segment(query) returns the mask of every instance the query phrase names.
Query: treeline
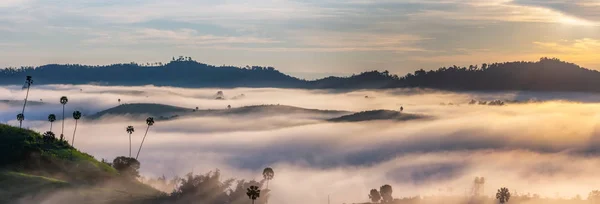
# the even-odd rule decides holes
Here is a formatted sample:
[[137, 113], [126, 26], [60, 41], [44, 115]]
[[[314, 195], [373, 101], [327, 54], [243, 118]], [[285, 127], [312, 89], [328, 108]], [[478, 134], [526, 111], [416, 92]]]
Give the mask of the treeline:
[[100, 66], [92, 66], [72, 64], [64, 65], [53, 64], [36, 67], [7, 68], [0, 70], [0, 85], [22, 84], [22, 78], [26, 76], [35, 76], [38, 84], [90, 84], [113, 85], [147, 85], [189, 87], [267, 87], [290, 88], [323, 89], [373, 89], [419, 87], [452, 90], [470, 90], [474, 91], [497, 90], [558, 91], [570, 91], [593, 92], [600, 91], [600, 75], [598, 71], [586, 69], [572, 63], [565, 62], [555, 58], [542, 58], [536, 62], [523, 61], [486, 64], [461, 67], [455, 65], [428, 71], [421, 69], [403, 76], [394, 75], [386, 71], [370, 71], [347, 77], [328, 77], [312, 81], [301, 79], [284, 74], [271, 67], [248, 66], [244, 67], [224, 66], [215, 66], [199, 63], [188, 57], [179, 57], [166, 64], [160, 63], [152, 63], [140, 64], [135, 63]]

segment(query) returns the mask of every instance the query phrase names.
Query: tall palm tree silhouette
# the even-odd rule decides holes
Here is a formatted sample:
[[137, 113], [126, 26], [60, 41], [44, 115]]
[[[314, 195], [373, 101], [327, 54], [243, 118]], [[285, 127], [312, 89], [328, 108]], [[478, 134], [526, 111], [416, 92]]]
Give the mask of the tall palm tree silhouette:
[[263, 176], [265, 180], [266, 178], [267, 182], [267, 189], [269, 189], [269, 181], [273, 179], [274, 177], [274, 172], [272, 168], [268, 167], [263, 170]]
[[[26, 79], [25, 84], [27, 87], [26, 97], [25, 98], [23, 108], [21, 114], [24, 115], [25, 108], [27, 103], [28, 97], [29, 92], [31, 84], [33, 83], [32, 77], [30, 76], [26, 76]], [[19, 122], [22, 123], [22, 121]], [[20, 126], [21, 128], [21, 125]]]
[[131, 157], [131, 134], [135, 131], [133, 126], [128, 126], [126, 129], [127, 133], [128, 131], [129, 137], [129, 157]]
[[20, 113], [18, 115], [17, 113], [17, 117], [16, 115], [18, 122], [19, 120], [19, 128], [22, 128], [22, 122], [24, 119], [24, 114]]
[[376, 190], [378, 189], [371, 189], [370, 192], [369, 197], [372, 202], [375, 203], [379, 202], [381, 199], [381, 197], [380, 193]]
[[254, 204], [255, 200], [260, 197], [260, 191], [258, 186], [254, 186], [254, 185], [247, 188], [247, 192], [246, 195], [252, 200], [252, 204]]
[[[272, 168], [268, 167], [263, 170], [263, 175], [264, 179], [268, 180], [267, 181], [267, 185], [266, 189], [269, 189], [269, 181], [273, 179], [274, 177], [274, 172]], [[268, 200], [266, 200], [266, 203], [268, 203]]]
[[56, 118], [55, 114], [51, 114], [48, 116], [48, 120], [51, 124], [50, 129], [50, 133], [52, 130], [53, 123], [56, 119]]
[[138, 152], [135, 159], [137, 160], [142, 147], [148, 132], [149, 128], [154, 124], [154, 120], [153, 117], [149, 117], [146, 119], [147, 129], [144, 136], [139, 148]]
[[65, 113], [65, 106], [68, 102], [68, 98], [66, 96], [62, 96], [60, 99], [60, 103], [61, 103], [63, 107], [62, 122], [62, 127], [61, 131], [60, 140], [63, 140], [64, 136], [64, 129]]
[[509, 201], [511, 195], [508, 188], [502, 187], [504, 188], [499, 189], [496, 195], [496, 199], [498, 199], [500, 203], [504, 204], [505, 203]]
[[76, 132], [78, 121], [81, 117], [81, 112], [79, 111], [74, 111], [73, 114], [73, 119], [74, 117], [76, 124], [75, 122], [75, 126], [72, 139], [71, 144], [73, 147], [74, 145], [74, 140]]

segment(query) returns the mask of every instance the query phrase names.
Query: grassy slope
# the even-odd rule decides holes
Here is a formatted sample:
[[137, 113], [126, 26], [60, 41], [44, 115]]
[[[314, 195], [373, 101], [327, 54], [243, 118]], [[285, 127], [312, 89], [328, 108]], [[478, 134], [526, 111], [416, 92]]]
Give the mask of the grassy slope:
[[155, 117], [156, 120], [167, 119], [176, 116], [213, 116], [236, 115], [261, 114], [273, 115], [294, 114], [318, 114], [329, 115], [332, 117], [339, 117], [339, 116], [351, 113], [346, 111], [328, 110], [308, 109], [298, 107], [282, 105], [264, 105], [246, 106], [237, 108], [225, 109], [202, 109], [194, 112], [191, 108], [185, 108], [161, 104], [150, 104], [138, 103], [136, 104], [124, 104], [102, 111], [89, 117], [92, 119], [96, 119], [104, 116], [115, 115], [120, 115], [138, 118], [136, 117], [142, 118], [150, 116]]
[[[69, 196], [60, 199], [73, 199], [71, 200], [61, 200], [56, 202], [74, 202], [83, 199], [94, 199], [98, 200], [106, 198], [122, 200], [160, 195], [158, 191], [148, 186], [135, 181], [122, 179], [116, 170], [108, 165], [95, 159], [90, 155], [79, 151], [64, 142], [56, 140], [44, 141], [42, 136], [35, 132], [0, 124], [0, 154], [5, 155], [0, 158], [0, 199], [0, 203], [24, 197], [31, 199], [46, 199], [43, 195], [60, 190]], [[29, 201], [38, 202], [42, 200]]]
[[397, 111], [387, 110], [372, 110], [370, 111], [365, 111], [335, 118], [330, 119], [327, 121], [336, 122], [358, 122], [362, 121], [383, 120], [392, 120], [403, 121], [419, 119], [424, 119], [428, 117], [426, 116], [407, 113], [401, 113]]

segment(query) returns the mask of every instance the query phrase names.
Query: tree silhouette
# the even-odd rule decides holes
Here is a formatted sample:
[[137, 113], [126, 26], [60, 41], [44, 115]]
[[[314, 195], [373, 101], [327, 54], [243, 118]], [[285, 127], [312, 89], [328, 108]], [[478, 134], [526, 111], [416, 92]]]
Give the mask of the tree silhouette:
[[380, 187], [380, 194], [382, 198], [382, 203], [388, 203], [393, 201], [392, 193], [393, 191], [391, 186], [387, 184]]
[[16, 115], [18, 122], [19, 120], [19, 128], [22, 128], [22, 122], [24, 119], [24, 114], [20, 113], [18, 115], [17, 113], [17, 117]]
[[504, 187], [500, 189], [499, 188], [495, 198], [498, 199], [501, 204], [508, 202], [511, 196], [509, 189], [508, 189]]
[[248, 187], [246, 195], [252, 200], [252, 204], [254, 204], [255, 200], [260, 197], [260, 191], [258, 186], [253, 186], [255, 185]]
[[112, 164], [115, 169], [123, 176], [127, 177], [128, 178], [135, 178], [139, 177], [139, 173], [138, 171], [140, 167], [140, 162], [133, 158], [129, 157], [120, 156], [114, 159]]
[[263, 170], [263, 176], [265, 180], [266, 178], [267, 182], [267, 189], [269, 189], [269, 181], [273, 179], [274, 177], [274, 172], [272, 168], [268, 167]]
[[135, 131], [133, 126], [128, 126], [126, 129], [127, 133], [128, 131], [129, 137], [129, 157], [131, 157], [131, 134]]
[[72, 139], [71, 144], [73, 147], [74, 145], [74, 140], [76, 132], [78, 121], [81, 117], [81, 112], [79, 111], [74, 111], [73, 114], [73, 119], [74, 117], [76, 124], [75, 122], [75, 126]]
[[[28, 96], [31, 84], [33, 83], [32, 77], [30, 76], [26, 76], [26, 79], [25, 84], [27, 87], [26, 97], [25, 98], [23, 108], [21, 113], [24, 117], [24, 113], [28, 98]], [[20, 122], [20, 124], [22, 123], [22, 119]], [[21, 127], [21, 125], [19, 126]]]
[[43, 136], [43, 140], [46, 142], [52, 141], [52, 140], [56, 139], [55, 134], [51, 131], [47, 131], [41, 136]]
[[64, 129], [65, 113], [65, 106], [68, 102], [68, 98], [66, 96], [62, 96], [60, 99], [60, 103], [61, 103], [63, 107], [62, 118], [62, 127], [61, 131], [60, 140], [62, 141], [64, 137]]
[[227, 108], [230, 109], [231, 109], [231, 105], [228, 105]]
[[598, 203], [600, 200], [600, 191], [598, 190], [594, 190], [592, 191], [588, 194], [588, 198], [586, 199], [592, 203]]
[[52, 131], [52, 127], [53, 123], [56, 119], [56, 118], [55, 114], [49, 114], [48, 119], [48, 120], [51, 124], [50, 129], [50, 131]]
[[137, 160], [142, 147], [148, 132], [149, 128], [154, 124], [154, 120], [153, 117], [149, 117], [146, 119], [147, 129], [144, 136], [139, 148], [138, 152], [135, 159]]
[[120, 106], [121, 103], [121, 99], [119, 97], [118, 102]]
[[369, 199], [372, 201], [370, 202], [376, 203], [380, 201], [381, 200], [381, 196], [379, 192], [378, 193], [377, 189], [372, 189], [370, 190]]

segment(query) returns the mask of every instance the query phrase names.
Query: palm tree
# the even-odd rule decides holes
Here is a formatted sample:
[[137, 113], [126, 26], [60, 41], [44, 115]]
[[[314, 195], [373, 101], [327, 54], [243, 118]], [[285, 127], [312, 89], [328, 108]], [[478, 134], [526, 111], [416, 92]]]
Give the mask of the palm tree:
[[499, 188], [495, 198], [498, 199], [500, 203], [504, 204], [505, 203], [509, 201], [511, 195], [508, 189], [504, 187], [500, 189]]
[[273, 179], [274, 175], [274, 172], [272, 168], [268, 167], [263, 170], [263, 176], [265, 180], [266, 178], [267, 182], [267, 189], [269, 189], [269, 181]]
[[260, 191], [258, 186], [254, 186], [254, 185], [247, 188], [247, 192], [246, 195], [252, 200], [252, 204], [254, 204], [255, 200], [260, 197]]
[[72, 139], [71, 146], [74, 146], [74, 140], [77, 127], [78, 121], [81, 117], [81, 112], [79, 111], [74, 111], [73, 113], [73, 117], [75, 120], [76, 121], [74, 130]]
[[393, 191], [391, 186], [387, 184], [380, 187], [380, 194], [382, 198], [382, 203], [388, 203], [393, 201], [392, 193]]
[[118, 102], [120, 106], [121, 103], [121, 99], [119, 97]]
[[17, 117], [16, 115], [18, 122], [19, 120], [19, 127], [22, 128], [22, 122], [24, 119], [24, 114], [20, 113], [18, 115], [17, 113]]
[[52, 126], [53, 122], [57, 119], [56, 118], [55, 114], [51, 114], [48, 116], [48, 120], [51, 124], [50, 129], [51, 132], [52, 130]]
[[[30, 89], [30, 87], [33, 82], [32, 77], [30, 76], [26, 76], [26, 80], [25, 85], [27, 85], [27, 89], [26, 96], [24, 102], [23, 108], [21, 114], [24, 115], [24, 112], [28, 98], [28, 94]], [[22, 122], [21, 120], [20, 122]]]
[[137, 160], [142, 147], [148, 132], [150, 125], [151, 127], [154, 123], [154, 121], [153, 117], [148, 117], [146, 120], [147, 125], [147, 129], [144, 136], [137, 154], [135, 159]]
[[377, 189], [374, 189], [370, 190], [370, 192], [369, 197], [372, 202], [375, 203], [379, 202], [381, 200], [381, 196], [379, 192], [378, 193]]
[[128, 126], [126, 129], [127, 133], [128, 131], [129, 137], [129, 157], [131, 157], [131, 134], [135, 131], [133, 126]]
[[62, 96], [60, 99], [60, 102], [63, 106], [62, 123], [62, 127], [61, 131], [60, 140], [63, 140], [64, 136], [64, 127], [65, 115], [64, 110], [65, 112], [65, 106], [68, 102], [68, 98], [66, 96]]

